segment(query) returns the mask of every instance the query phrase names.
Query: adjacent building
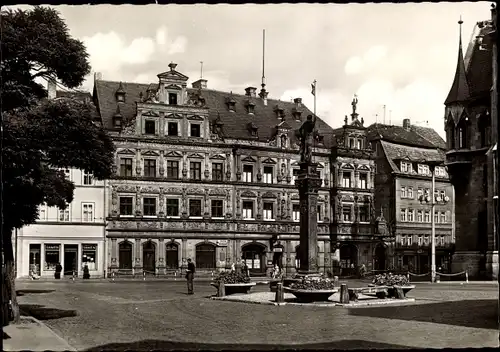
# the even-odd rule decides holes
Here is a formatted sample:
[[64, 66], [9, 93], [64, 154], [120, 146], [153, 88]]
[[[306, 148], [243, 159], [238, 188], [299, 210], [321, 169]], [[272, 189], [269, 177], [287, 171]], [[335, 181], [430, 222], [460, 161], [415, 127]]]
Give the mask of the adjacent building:
[[453, 260], [453, 272], [468, 270], [471, 276], [498, 277], [498, 212], [497, 201], [498, 177], [497, 172], [498, 114], [497, 110], [498, 98], [497, 83], [498, 65], [496, 37], [496, 9], [493, 4], [491, 12], [491, 20], [477, 22], [472, 38], [463, 57], [461, 32], [459, 37], [458, 59], [456, 71], [450, 91], [445, 101], [445, 125], [447, 144], [446, 163], [456, 194], [456, 250]]
[[[84, 264], [89, 267], [91, 277], [102, 277], [106, 269], [105, 256], [105, 219], [106, 181], [96, 181], [92, 175], [76, 169], [65, 169], [65, 173], [67, 178], [75, 184], [74, 201], [64, 210], [60, 210], [56, 207], [39, 206], [39, 218], [36, 223], [17, 230], [17, 237], [14, 241], [16, 248], [16, 259], [17, 277], [26, 277], [32, 273], [45, 277], [54, 277], [55, 267], [59, 262], [63, 266], [63, 275], [70, 276], [74, 275], [82, 276]], [[73, 94], [56, 90], [55, 84], [51, 83], [48, 88], [49, 98], [71, 98], [91, 100], [91, 94]]]
[[[435, 218], [436, 240], [436, 267], [443, 272], [449, 272], [454, 248], [454, 191], [444, 164], [445, 141], [431, 128], [411, 125], [410, 119], [405, 119], [402, 126], [375, 124], [368, 127], [368, 138], [376, 152], [375, 195], [375, 209], [380, 210], [385, 218], [390, 235], [387, 238], [386, 243], [388, 255], [387, 267], [410, 271], [414, 273], [430, 273], [431, 257], [431, 215]], [[443, 165], [435, 167], [435, 196], [449, 200], [446, 204], [435, 205], [435, 214], [431, 214], [431, 204], [421, 201], [421, 196], [432, 196], [431, 167], [426, 162], [441, 160]]]

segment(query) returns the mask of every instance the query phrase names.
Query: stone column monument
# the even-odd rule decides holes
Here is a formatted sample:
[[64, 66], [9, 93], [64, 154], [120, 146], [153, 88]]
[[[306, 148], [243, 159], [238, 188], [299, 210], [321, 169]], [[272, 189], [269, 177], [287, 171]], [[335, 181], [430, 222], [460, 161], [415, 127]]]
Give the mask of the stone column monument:
[[300, 204], [300, 241], [299, 254], [300, 262], [299, 275], [310, 275], [319, 273], [317, 250], [318, 245], [317, 240], [317, 208], [318, 190], [321, 184], [320, 174], [317, 170], [317, 164], [312, 162], [312, 152], [314, 140], [314, 129], [316, 121], [316, 117], [309, 115], [298, 131], [298, 136], [301, 142], [300, 157], [300, 171], [296, 183], [299, 190]]

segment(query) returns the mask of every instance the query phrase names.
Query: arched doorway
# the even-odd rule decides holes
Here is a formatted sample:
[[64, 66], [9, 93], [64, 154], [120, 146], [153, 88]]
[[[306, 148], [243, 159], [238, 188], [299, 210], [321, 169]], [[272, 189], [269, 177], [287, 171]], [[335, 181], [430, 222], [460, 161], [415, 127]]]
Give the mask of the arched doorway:
[[149, 273], [150, 274], [154, 274], [155, 272], [156, 255], [156, 251], [155, 244], [151, 241], [149, 241], [143, 244], [143, 270]]
[[178, 269], [179, 265], [177, 264], [179, 263], [178, 258], [178, 245], [172, 242], [166, 245], [166, 268], [169, 269]]
[[242, 246], [242, 258], [246, 263], [249, 269], [250, 273], [255, 275], [264, 274], [266, 270], [265, 253], [265, 246], [257, 243], [252, 243]]
[[129, 241], [124, 241], [119, 244], [119, 269], [132, 269], [132, 245]]
[[375, 247], [374, 258], [374, 270], [386, 270], [386, 250], [385, 246], [381, 243], [380, 243]]
[[214, 269], [216, 266], [216, 259], [215, 246], [211, 244], [207, 243], [203, 243], [196, 246], [196, 267], [199, 269]]
[[352, 244], [345, 244], [340, 247], [340, 267], [342, 276], [346, 276], [355, 275], [357, 266], [358, 251], [356, 246]]

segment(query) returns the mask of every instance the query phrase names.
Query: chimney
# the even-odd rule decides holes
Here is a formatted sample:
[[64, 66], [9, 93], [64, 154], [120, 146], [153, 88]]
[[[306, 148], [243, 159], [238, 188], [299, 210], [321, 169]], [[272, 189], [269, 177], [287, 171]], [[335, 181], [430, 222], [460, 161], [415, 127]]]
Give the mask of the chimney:
[[246, 94], [244, 95], [251, 97], [256, 97], [256, 88], [254, 87], [249, 87], [245, 89]]
[[48, 99], [51, 100], [55, 99], [57, 95], [57, 90], [56, 81], [54, 78], [50, 78], [48, 81], [47, 92], [48, 90]]
[[267, 105], [267, 98], [269, 93], [265, 90], [264, 85], [259, 94], [259, 96], [263, 101], [264, 105]]
[[409, 131], [411, 126], [410, 121], [410, 119], [406, 118], [407, 119], [403, 119], [403, 128], [408, 131]]
[[102, 73], [100, 72], [95, 72], [94, 75], [94, 81], [98, 80], [102, 80]]
[[295, 98], [294, 100], [294, 104], [295, 103], [297, 108], [300, 108], [302, 105], [302, 98]]
[[207, 89], [207, 80], [205, 79], [200, 79], [192, 83], [192, 88], [197, 89]]

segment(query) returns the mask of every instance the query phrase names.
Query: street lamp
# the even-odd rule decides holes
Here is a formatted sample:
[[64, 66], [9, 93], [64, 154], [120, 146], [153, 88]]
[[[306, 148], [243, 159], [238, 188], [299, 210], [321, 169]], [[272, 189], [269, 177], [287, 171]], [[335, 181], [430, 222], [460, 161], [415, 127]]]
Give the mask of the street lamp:
[[450, 200], [448, 196], [441, 197], [435, 194], [435, 167], [443, 163], [440, 161], [428, 161], [426, 162], [429, 166], [431, 171], [432, 179], [432, 191], [431, 195], [421, 195], [419, 198], [420, 203], [426, 203], [431, 205], [431, 282], [434, 283], [435, 282], [436, 274], [435, 235], [435, 204], [446, 204]]

